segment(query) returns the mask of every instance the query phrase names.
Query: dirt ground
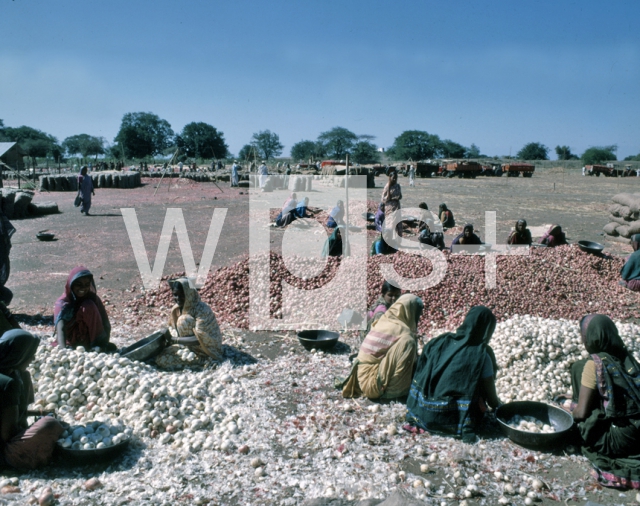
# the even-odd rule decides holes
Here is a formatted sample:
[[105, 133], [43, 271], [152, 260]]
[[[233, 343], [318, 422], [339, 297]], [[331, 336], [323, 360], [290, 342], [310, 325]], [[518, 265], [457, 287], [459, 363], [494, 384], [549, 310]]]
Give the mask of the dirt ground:
[[[183, 211], [196, 261], [200, 258], [214, 207], [226, 207], [228, 211], [211, 269], [232, 264], [249, 251], [248, 232], [249, 198], [245, 189], [229, 188], [228, 184], [196, 183], [186, 180], [163, 181], [157, 189], [159, 180], [146, 179], [142, 187], [135, 189], [97, 189], [90, 216], [83, 216], [73, 205], [74, 193], [38, 192], [33, 201], [56, 201], [62, 213], [38, 218], [12, 221], [17, 231], [13, 238], [11, 274], [7, 286], [15, 293], [11, 308], [25, 322], [36, 321], [50, 325], [54, 301], [62, 293], [68, 272], [78, 264], [84, 264], [94, 273], [100, 295], [109, 301], [108, 308], [114, 319], [127, 319], [122, 309], [125, 302], [140, 295], [141, 281], [120, 210], [126, 207], [135, 208], [152, 266], [167, 207], [180, 207]], [[525, 218], [530, 226], [561, 223], [570, 242], [589, 240], [605, 243], [608, 254], [622, 255], [632, 251], [627, 244], [604, 240], [602, 228], [607, 222], [607, 208], [614, 193], [640, 191], [640, 178], [617, 179], [582, 177], [579, 171], [563, 172], [560, 168], [535, 172], [534, 178], [418, 179], [416, 188], [409, 188], [407, 178], [400, 178], [404, 207], [415, 207], [424, 200], [434, 212], [442, 201], [454, 212], [458, 224], [473, 223], [484, 239], [484, 211], [497, 211], [497, 237], [503, 242], [517, 219]], [[245, 351], [258, 358], [274, 356], [292, 343], [292, 335], [279, 336], [248, 332]], [[630, 504], [636, 493], [621, 496], [615, 491], [591, 487], [585, 497], [602, 504]], [[573, 463], [565, 468], [548, 470], [550, 477], [562, 477], [571, 482], [583, 479], [588, 483], [586, 463]], [[176, 238], [174, 234], [163, 274], [184, 271]], [[378, 201], [386, 178], [376, 178], [376, 188], [368, 191], [369, 199]], [[57, 234], [54, 242], [39, 242], [35, 236], [37, 232], [45, 229]], [[401, 466], [411, 472], [417, 464], [408, 458]], [[146, 333], [147, 327], [131, 331], [131, 340]], [[336, 396], [331, 386], [326, 385], [327, 395]], [[271, 235], [276, 249], [278, 232]], [[283, 202], [288, 193], [281, 190]], [[542, 504], [554, 504], [546, 498]]]

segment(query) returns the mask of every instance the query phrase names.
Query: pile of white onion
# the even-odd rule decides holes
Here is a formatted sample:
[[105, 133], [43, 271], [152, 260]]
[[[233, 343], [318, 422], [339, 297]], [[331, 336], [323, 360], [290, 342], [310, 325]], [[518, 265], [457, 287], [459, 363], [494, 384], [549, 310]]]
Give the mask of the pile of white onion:
[[[527, 315], [516, 316], [498, 324], [489, 345], [494, 351], [499, 368], [496, 379], [496, 388], [502, 401], [507, 402], [515, 400], [550, 401], [557, 395], [571, 393], [571, 364], [588, 355], [582, 343], [577, 322], [566, 320], [551, 320]], [[618, 330], [628, 350], [635, 354], [635, 358], [640, 358], [640, 327], [634, 324], [624, 324], [617, 322]]]

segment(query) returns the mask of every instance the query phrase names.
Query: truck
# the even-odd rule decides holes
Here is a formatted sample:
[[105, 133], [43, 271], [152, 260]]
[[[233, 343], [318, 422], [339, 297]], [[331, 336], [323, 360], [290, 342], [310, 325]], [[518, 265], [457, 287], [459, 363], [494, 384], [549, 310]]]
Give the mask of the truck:
[[518, 177], [521, 173], [523, 177], [532, 177], [535, 169], [535, 165], [524, 163], [508, 163], [502, 165], [502, 172], [506, 173], [507, 177]]
[[585, 167], [587, 175], [594, 176], [598, 176], [598, 178], [601, 174], [607, 177], [622, 177], [632, 175], [631, 167], [627, 166], [628, 170], [620, 168], [613, 164], [601, 165], [595, 164], [593, 165], [586, 165]]
[[482, 166], [478, 162], [472, 161], [457, 161], [459, 162], [447, 163], [444, 171], [442, 172], [445, 177], [451, 178], [456, 176], [460, 178], [476, 178], [482, 171]]

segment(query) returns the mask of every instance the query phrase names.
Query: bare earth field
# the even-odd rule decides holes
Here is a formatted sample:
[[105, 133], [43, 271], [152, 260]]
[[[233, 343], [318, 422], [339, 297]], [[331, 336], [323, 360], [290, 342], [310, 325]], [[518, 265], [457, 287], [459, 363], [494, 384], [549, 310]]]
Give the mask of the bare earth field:
[[[344, 335], [345, 343], [329, 354], [310, 354], [299, 346], [293, 333], [248, 332], [225, 327], [228, 363], [220, 368], [245, 390], [247, 409], [237, 408], [248, 424], [240, 439], [251, 448], [247, 456], [234, 451], [186, 452], [146, 437], [135, 441], [126, 457], [112, 466], [56, 467], [22, 476], [5, 469], [0, 478], [18, 476], [22, 492], [0, 500], [22, 504], [45, 485], [53, 486], [60, 504], [297, 504], [317, 499], [316, 504], [376, 504], [394, 493], [405, 494], [396, 504], [460, 504], [464, 498], [456, 471], [480, 488], [481, 494], [467, 500], [467, 504], [497, 504], [508, 482], [495, 477], [494, 471], [502, 471], [517, 489], [522, 484], [530, 490], [529, 477], [539, 477], [547, 485], [536, 504], [583, 504], [588, 500], [603, 504], [635, 504], [635, 492], [622, 493], [595, 485], [590, 478], [588, 462], [579, 455], [558, 452], [550, 454], [523, 449], [489, 430], [478, 444], [471, 446], [436, 436], [410, 434], [401, 430], [404, 408], [399, 403], [379, 404], [364, 400], [346, 402], [332, 386], [333, 377], [347, 373], [349, 353], [357, 351], [357, 335]], [[184, 180], [163, 181], [154, 196], [159, 180], [146, 179], [141, 189], [97, 189], [88, 218], [73, 207], [74, 193], [37, 193], [34, 201], [57, 201], [61, 214], [15, 221], [9, 288], [15, 293], [11, 308], [29, 330], [51, 336], [53, 304], [63, 290], [68, 271], [82, 263], [92, 271], [114, 326], [113, 341], [124, 346], [160, 327], [167, 316], [167, 308], [149, 308], [142, 319], [134, 319], [125, 305], [141, 295], [142, 285], [120, 209], [135, 208], [152, 266], [167, 207], [182, 207], [196, 262], [201, 256], [213, 211], [217, 206], [229, 209], [211, 269], [229, 266], [248, 253], [249, 199], [246, 190]], [[407, 179], [402, 177], [403, 207], [415, 207], [424, 200], [434, 212], [442, 201], [453, 211], [458, 225], [471, 222], [484, 239], [484, 211], [497, 211], [497, 238], [503, 243], [517, 219], [525, 218], [530, 227], [561, 223], [569, 241], [590, 240], [606, 244], [606, 254], [628, 255], [631, 246], [603, 238], [611, 196], [621, 191], [640, 192], [640, 178], [617, 179], [582, 177], [579, 172], [550, 169], [536, 172], [533, 178], [418, 179], [416, 188], [409, 188]], [[184, 271], [175, 233], [163, 274]], [[106, 486], [97, 492], [85, 492], [79, 485], [94, 475]], [[249, 460], [258, 456], [264, 460], [265, 475], [255, 476]], [[368, 190], [368, 199], [378, 201], [386, 178], [376, 179], [377, 188]], [[39, 242], [34, 234], [46, 229], [56, 234], [56, 242]], [[419, 469], [431, 454], [437, 455], [426, 478]], [[524, 496], [507, 496], [511, 504], [524, 504]], [[415, 480], [428, 478], [433, 488], [414, 485]], [[208, 371], [213, 381], [221, 381], [221, 371]], [[398, 426], [399, 435], [387, 435], [388, 425]], [[278, 250], [279, 231], [273, 231], [273, 249]], [[415, 453], [420, 446], [426, 455]]]

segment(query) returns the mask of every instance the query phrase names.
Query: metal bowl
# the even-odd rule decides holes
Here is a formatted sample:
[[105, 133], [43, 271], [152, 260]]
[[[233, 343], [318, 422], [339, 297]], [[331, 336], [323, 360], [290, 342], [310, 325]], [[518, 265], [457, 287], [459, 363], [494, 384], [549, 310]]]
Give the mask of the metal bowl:
[[588, 241], [578, 241], [578, 246], [582, 251], [593, 254], [601, 254], [604, 248], [604, 245], [596, 242]]
[[370, 222], [374, 222], [375, 220], [375, 214], [371, 213], [363, 213], [363, 217], [366, 221]]
[[55, 238], [55, 234], [51, 233], [44, 232], [40, 232], [36, 234], [36, 237], [41, 241], [51, 241]]
[[298, 332], [297, 336], [301, 344], [308, 350], [315, 348], [324, 350], [333, 348], [339, 340], [339, 333], [325, 330], [307, 330]]
[[[572, 415], [560, 408], [545, 403], [529, 401], [518, 401], [501, 405], [496, 412], [496, 417], [503, 433], [513, 442], [526, 447], [549, 447], [553, 446], [560, 447], [567, 443], [567, 436], [574, 423]], [[536, 433], [515, 429], [507, 424], [516, 415], [533, 417], [545, 424], [552, 425], [557, 432], [551, 433]]]
[[125, 440], [115, 445], [98, 449], [97, 448], [86, 450], [75, 450], [57, 445], [56, 451], [60, 457], [62, 459], [71, 463], [78, 464], [101, 463], [112, 460], [124, 452], [129, 446], [129, 440]]
[[165, 347], [165, 337], [169, 330], [160, 330], [147, 337], [140, 340], [128, 347], [119, 350], [120, 355], [131, 360], [144, 361], [154, 357]]

